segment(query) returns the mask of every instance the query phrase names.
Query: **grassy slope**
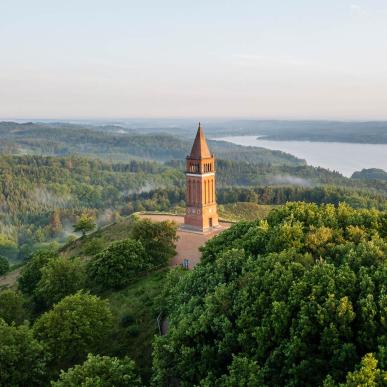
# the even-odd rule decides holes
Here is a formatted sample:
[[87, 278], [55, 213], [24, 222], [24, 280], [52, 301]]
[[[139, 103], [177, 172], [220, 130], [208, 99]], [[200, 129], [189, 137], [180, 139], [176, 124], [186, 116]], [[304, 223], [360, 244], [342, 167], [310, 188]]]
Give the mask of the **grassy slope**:
[[123, 218], [121, 221], [111, 224], [96, 231], [90, 234], [80, 238], [67, 244], [60, 249], [61, 254], [67, 257], [79, 256], [87, 258], [94, 255], [106, 247], [112, 242], [116, 240], [122, 240], [127, 238], [130, 236], [131, 226], [130, 218]]
[[218, 209], [219, 215], [222, 219], [230, 221], [253, 220], [259, 218], [261, 219], [266, 217], [270, 211], [274, 206], [268, 205], [260, 205], [255, 203], [245, 202], [237, 202], [239, 203], [234, 203], [222, 205], [218, 205]]
[[160, 289], [162, 288], [168, 269], [151, 273], [146, 276], [140, 278], [131, 285], [120, 291], [104, 295], [109, 301], [112, 310], [116, 320], [115, 329], [108, 352], [112, 354], [122, 356], [127, 355], [136, 361], [136, 363], [141, 371], [143, 379], [148, 379], [151, 373], [151, 362], [152, 340], [154, 335], [158, 333], [157, 317], [160, 311]]
[[[160, 290], [163, 286], [163, 281], [169, 269], [153, 272], [138, 278], [130, 285], [124, 289], [105, 293], [100, 296], [108, 300], [115, 319], [115, 328], [106, 352], [112, 355], [123, 356], [127, 355], [135, 361], [141, 371], [142, 378], [146, 381], [150, 377], [151, 369], [152, 337], [158, 332], [157, 317], [159, 313], [160, 298]], [[80, 256], [86, 259], [114, 241], [128, 238], [131, 230], [131, 222], [129, 217], [119, 222], [110, 225], [75, 241], [62, 248], [61, 253], [66, 256]]]

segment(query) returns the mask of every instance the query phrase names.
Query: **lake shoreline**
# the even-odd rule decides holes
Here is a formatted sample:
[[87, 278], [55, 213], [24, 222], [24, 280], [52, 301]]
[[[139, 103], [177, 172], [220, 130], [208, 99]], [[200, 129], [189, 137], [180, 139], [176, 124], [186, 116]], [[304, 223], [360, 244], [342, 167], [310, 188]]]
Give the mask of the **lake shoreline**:
[[243, 146], [252, 146], [285, 152], [302, 159], [306, 160], [307, 164], [316, 167], [320, 167], [341, 173], [347, 177], [351, 177], [354, 172], [370, 168], [379, 168], [387, 171], [387, 144], [371, 144], [346, 142], [314, 141], [307, 141], [291, 140], [287, 141], [281, 140], [268, 140], [266, 136], [255, 135], [253, 136], [235, 136], [215, 137], [211, 140], [220, 141], [224, 141]]

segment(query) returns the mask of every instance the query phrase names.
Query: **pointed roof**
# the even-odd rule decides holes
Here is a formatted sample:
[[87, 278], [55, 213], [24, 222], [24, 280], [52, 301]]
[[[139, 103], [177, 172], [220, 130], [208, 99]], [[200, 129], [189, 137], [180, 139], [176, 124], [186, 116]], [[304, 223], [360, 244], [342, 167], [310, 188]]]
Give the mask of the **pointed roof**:
[[197, 132], [192, 148], [189, 158], [196, 159], [208, 158], [212, 157], [209, 148], [202, 128], [200, 122], [199, 123], [199, 124]]

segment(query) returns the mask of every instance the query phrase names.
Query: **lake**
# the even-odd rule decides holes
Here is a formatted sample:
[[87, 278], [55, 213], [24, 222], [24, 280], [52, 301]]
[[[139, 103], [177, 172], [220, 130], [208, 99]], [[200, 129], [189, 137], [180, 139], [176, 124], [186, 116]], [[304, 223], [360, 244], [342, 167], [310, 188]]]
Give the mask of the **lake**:
[[265, 140], [256, 136], [228, 136], [220, 138], [214, 138], [214, 140], [220, 140], [229, 142], [240, 145], [261, 147], [273, 150], [279, 150], [288, 153], [305, 160], [309, 165], [322, 167], [334, 171], [338, 171], [349, 178], [354, 171], [359, 171], [365, 168], [380, 168], [387, 171], [387, 144], [366, 144], [348, 143], [326, 142], [292, 141], [275, 141]]

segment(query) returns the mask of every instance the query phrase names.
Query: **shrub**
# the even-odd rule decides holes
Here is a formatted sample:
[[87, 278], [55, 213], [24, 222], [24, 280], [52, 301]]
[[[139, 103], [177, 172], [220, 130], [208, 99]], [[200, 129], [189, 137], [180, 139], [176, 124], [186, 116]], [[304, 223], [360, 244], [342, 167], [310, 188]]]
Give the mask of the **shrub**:
[[18, 280], [19, 289], [25, 294], [32, 295], [34, 291], [42, 276], [42, 269], [50, 259], [54, 258], [58, 256], [56, 252], [52, 250], [45, 250], [40, 250], [34, 253], [23, 268], [21, 272], [21, 275]]
[[38, 340], [34, 338], [31, 330], [26, 325], [16, 326], [12, 325], [10, 326], [0, 319], [0, 386], [41, 386], [46, 384], [46, 376], [47, 372], [46, 363], [46, 354], [43, 346]]
[[0, 316], [3, 320], [9, 324], [13, 323], [18, 324], [22, 323], [26, 317], [26, 313], [24, 307], [24, 299], [21, 294], [12, 290], [5, 290], [0, 293]]
[[134, 222], [132, 230], [132, 238], [141, 242], [149, 259], [153, 266], [158, 266], [167, 265], [169, 261], [176, 253], [176, 248], [175, 243], [178, 238], [176, 234], [177, 228], [177, 224], [171, 221], [153, 222], [148, 219], [141, 220], [137, 219]]
[[59, 380], [51, 383], [53, 387], [68, 387], [72, 386], [87, 387], [95, 386], [104, 387], [108, 387], [112, 386], [119, 387], [125, 387], [129, 386], [138, 387], [142, 386], [141, 381], [135, 369], [135, 363], [127, 357], [120, 359], [114, 357], [102, 356], [89, 354], [86, 361], [82, 364], [61, 372]]
[[83, 250], [86, 255], [91, 256], [95, 255], [101, 252], [104, 248], [106, 244], [105, 243], [102, 239], [92, 239], [89, 241], [85, 242]]
[[79, 258], [71, 259], [64, 257], [58, 257], [48, 261], [46, 265], [41, 270], [41, 278], [36, 287], [34, 294], [37, 303], [45, 308], [49, 307], [61, 300], [65, 296], [75, 293], [84, 288], [86, 278], [84, 265]]
[[43, 314], [35, 323], [33, 327], [36, 337], [44, 343], [53, 357], [53, 369], [66, 368], [84, 360], [87, 354], [98, 350], [106, 345], [105, 341], [112, 328], [112, 314], [106, 302], [95, 296], [83, 293], [78, 293], [64, 298], [49, 311]]
[[103, 289], [119, 289], [127, 286], [136, 274], [151, 268], [149, 261], [146, 258], [145, 252], [141, 242], [130, 239], [113, 242], [110, 246], [92, 259], [89, 263], [87, 269], [88, 277], [93, 284], [98, 288]]

